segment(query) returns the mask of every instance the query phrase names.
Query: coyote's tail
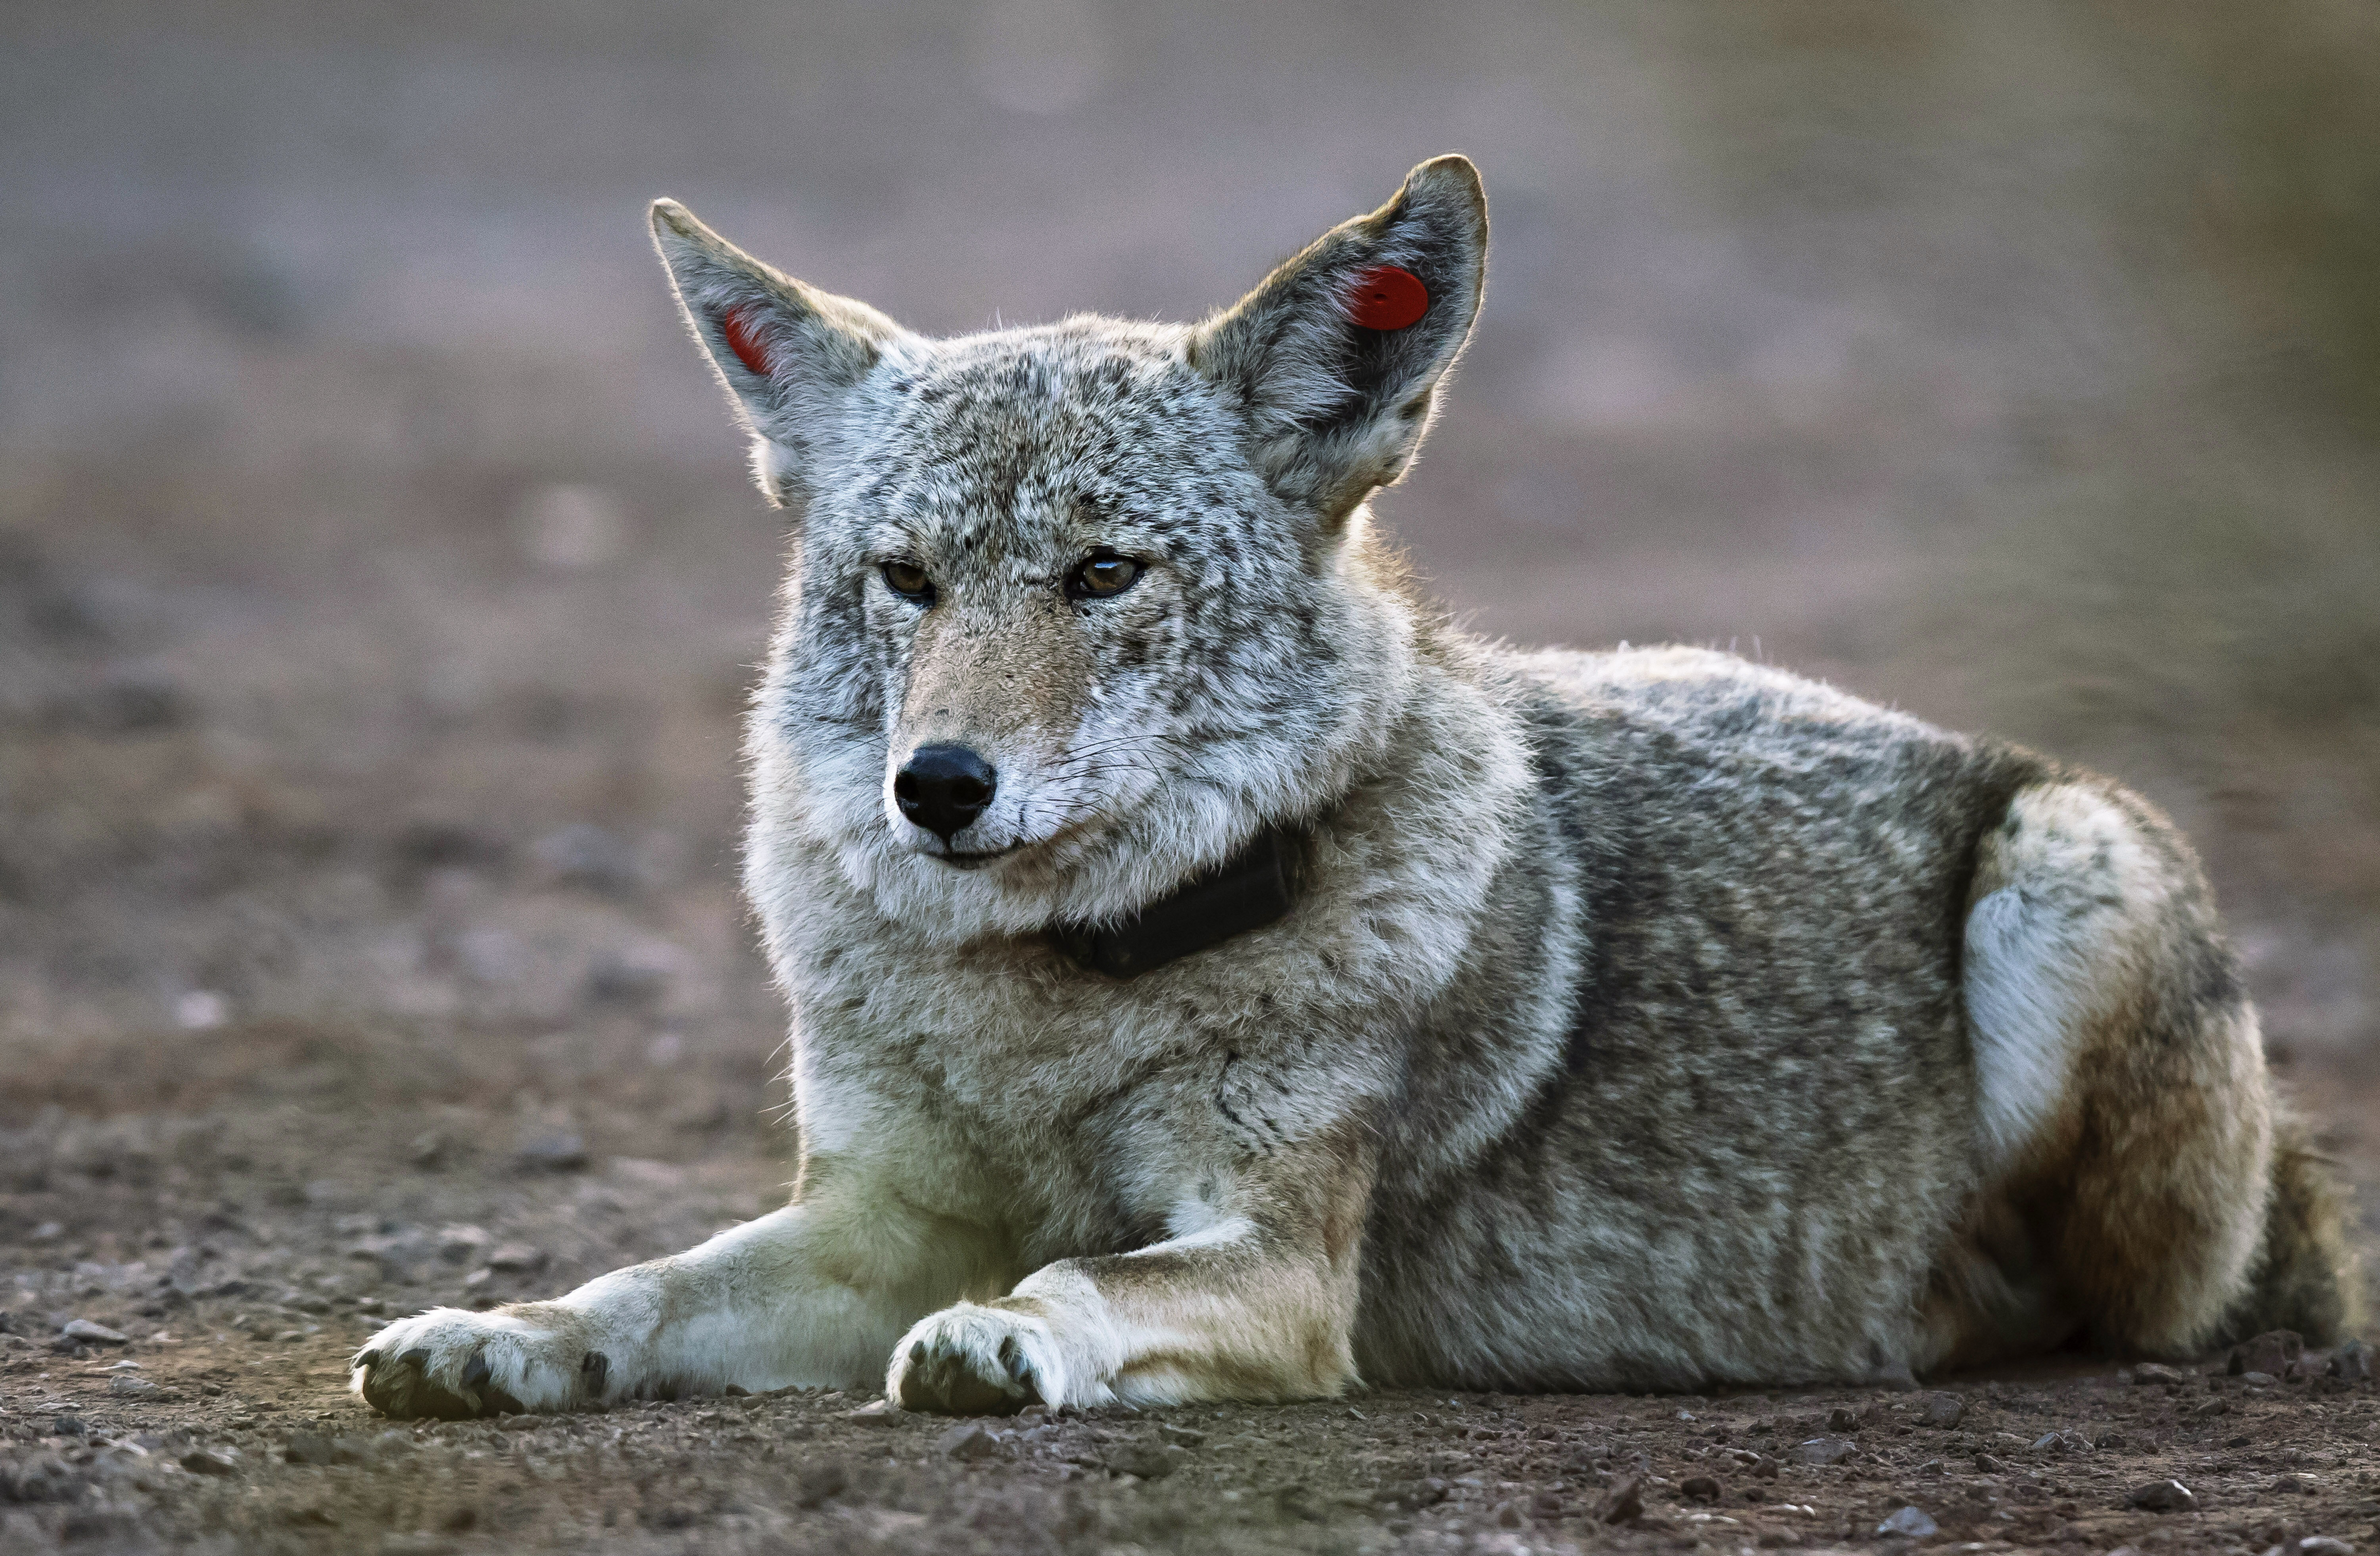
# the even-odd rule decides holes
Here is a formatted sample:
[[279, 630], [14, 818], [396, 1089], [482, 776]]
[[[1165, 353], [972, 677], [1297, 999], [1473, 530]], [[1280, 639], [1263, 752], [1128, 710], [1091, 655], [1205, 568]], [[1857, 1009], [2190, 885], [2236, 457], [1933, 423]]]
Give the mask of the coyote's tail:
[[2226, 1344], [2271, 1330], [2293, 1330], [2312, 1345], [2327, 1345], [2359, 1331], [2366, 1317], [2362, 1269], [2348, 1234], [2347, 1198], [2329, 1161], [2315, 1150], [2302, 1121], [2284, 1112], [2277, 1124], [2265, 1234], [2248, 1288], [2227, 1313], [2216, 1343]]

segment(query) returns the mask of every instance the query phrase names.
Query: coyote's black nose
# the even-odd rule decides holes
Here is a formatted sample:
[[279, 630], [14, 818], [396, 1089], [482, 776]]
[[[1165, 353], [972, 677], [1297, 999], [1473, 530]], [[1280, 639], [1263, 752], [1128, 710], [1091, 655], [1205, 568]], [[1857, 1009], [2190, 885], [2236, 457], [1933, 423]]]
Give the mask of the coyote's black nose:
[[892, 789], [901, 812], [913, 822], [941, 836], [946, 844], [988, 808], [995, 790], [995, 770], [973, 750], [964, 746], [943, 743], [918, 748], [895, 777]]

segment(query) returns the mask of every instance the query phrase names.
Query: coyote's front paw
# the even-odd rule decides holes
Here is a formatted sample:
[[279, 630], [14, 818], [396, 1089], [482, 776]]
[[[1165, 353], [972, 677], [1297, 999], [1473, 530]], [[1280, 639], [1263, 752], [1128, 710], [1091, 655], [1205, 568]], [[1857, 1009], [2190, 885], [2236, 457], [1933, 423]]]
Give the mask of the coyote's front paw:
[[887, 1394], [905, 1409], [959, 1415], [1009, 1414], [1033, 1403], [1070, 1404], [1067, 1372], [1047, 1322], [1036, 1316], [964, 1302], [936, 1313], [918, 1322], [896, 1345], [887, 1380]]
[[389, 1324], [367, 1342], [352, 1360], [351, 1385], [370, 1405], [391, 1417], [467, 1418], [492, 1414], [552, 1411], [604, 1400], [611, 1368], [608, 1356], [574, 1337], [575, 1324], [548, 1322], [535, 1307], [485, 1313], [441, 1307]]

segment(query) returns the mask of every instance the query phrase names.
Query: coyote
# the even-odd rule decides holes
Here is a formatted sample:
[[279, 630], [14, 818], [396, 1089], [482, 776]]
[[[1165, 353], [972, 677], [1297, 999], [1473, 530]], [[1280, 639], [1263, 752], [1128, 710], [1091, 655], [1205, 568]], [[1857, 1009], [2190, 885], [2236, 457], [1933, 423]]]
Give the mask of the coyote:
[[1328, 1395], [1361, 1384], [1515, 1390], [1681, 1390], [1807, 1381], [1878, 1383], [2071, 1343], [2164, 1355], [2282, 1324], [2323, 1338], [2352, 1317], [2339, 1197], [2272, 1093], [2253, 1013], [2195, 857], [2165, 817], [2117, 784], [2000, 742], [1949, 734], [1767, 666], [1688, 647], [1524, 653], [1464, 634], [1418, 596], [1366, 505], [1410, 464], [1482, 298], [1488, 217], [1476, 170], [1454, 155], [1419, 165], [1386, 205], [1330, 230], [1231, 308], [1194, 327], [1088, 317], [936, 341], [747, 257], [667, 199], [651, 225], [686, 321], [750, 433], [758, 485], [792, 523], [782, 614], [749, 720], [747, 886], [790, 1008], [799, 1176], [789, 1204], [675, 1257], [612, 1272], [554, 1300], [403, 1318], [355, 1355], [354, 1388], [392, 1416], [546, 1411], [641, 1396], [880, 1383], [901, 1407], [941, 1411]]

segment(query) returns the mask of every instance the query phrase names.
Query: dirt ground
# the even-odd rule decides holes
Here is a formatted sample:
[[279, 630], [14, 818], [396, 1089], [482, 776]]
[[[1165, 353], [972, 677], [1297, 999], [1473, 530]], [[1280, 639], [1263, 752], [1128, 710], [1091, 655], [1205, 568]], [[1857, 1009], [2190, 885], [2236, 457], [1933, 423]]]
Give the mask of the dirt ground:
[[[685, 1401], [559, 1419], [393, 1426], [344, 1392], [343, 1357], [388, 1314], [552, 1293], [759, 1213], [784, 1192], [780, 1010], [736, 895], [736, 718], [763, 644], [781, 542], [647, 249], [642, 202], [673, 192], [766, 258], [938, 334], [1086, 309], [1191, 319], [1429, 155], [1459, 147], [1486, 169], [1497, 237], [1482, 325], [1422, 464], [1379, 507], [1437, 590], [1482, 630], [1532, 642], [1729, 644], [1956, 727], [1993, 730], [2121, 776], [2175, 814], [2205, 854], [2282, 1074], [2380, 1226], [2380, 298], [2379, 52], [2363, 11], [2313, 0], [1897, 8], [1861, 0], [1630, 0], [1445, 6], [1031, 0], [312, 5], [83, 3], [0, 7], [0, 1551], [1471, 1550], [1863, 1547], [2255, 1551], [2301, 1538], [2380, 1546], [2380, 1395], [2305, 1356], [2297, 1375], [2139, 1380], [2086, 1357], [1904, 1393], [1524, 1398], [1437, 1394], [978, 1423], [889, 1419], [839, 1395]], [[2190, 1506], [2128, 1505], [2171, 1478]]]
[[[392, 1424], [345, 1392], [344, 1358], [385, 1316], [433, 1302], [480, 1304], [557, 1289], [614, 1264], [672, 1249], [765, 1203], [782, 1170], [759, 1132], [727, 1125], [679, 1072], [621, 1031], [550, 1046], [544, 1059], [603, 1077], [576, 1093], [566, 1132], [497, 1102], [522, 1076], [486, 1049], [448, 1050], [429, 1066], [403, 1032], [252, 1032], [185, 1069], [125, 1046], [34, 1081], [58, 1101], [4, 1139], [9, 1212], [0, 1259], [17, 1271], [0, 1339], [0, 1550], [276, 1552], [1234, 1550], [1320, 1552], [1894, 1548], [2253, 1550], [2305, 1537], [2371, 1547], [2380, 1513], [2380, 1397], [2371, 1381], [2329, 1377], [2322, 1354], [2230, 1377], [2227, 1356], [2162, 1378], [2079, 1357], [1904, 1393], [1835, 1389], [1650, 1397], [1383, 1392], [1286, 1407], [1201, 1406], [967, 1421], [883, 1414], [875, 1395], [804, 1392], [638, 1404], [594, 1415]], [[2133, 1506], [2143, 1489], [2171, 1479], [2188, 1489], [2186, 1506]], [[2330, 1095], [2342, 1118], [2374, 1118], [2369, 1088]], [[2347, 1143], [2368, 1186], [2375, 1140], [2360, 1130]]]

